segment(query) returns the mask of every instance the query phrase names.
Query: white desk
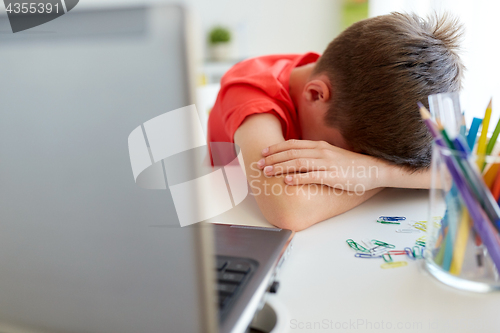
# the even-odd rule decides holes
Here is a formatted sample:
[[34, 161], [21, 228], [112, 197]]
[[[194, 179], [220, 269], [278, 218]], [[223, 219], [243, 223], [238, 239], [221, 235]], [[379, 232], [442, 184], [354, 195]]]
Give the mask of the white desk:
[[357, 242], [366, 237], [380, 240], [396, 245], [396, 249], [414, 245], [414, 240], [424, 233], [406, 234], [396, 233], [395, 229], [408, 226], [385, 225], [374, 222], [377, 216], [384, 215], [402, 215], [414, 220], [427, 220], [428, 191], [387, 189], [362, 205], [346, 213], [313, 226], [296, 234], [290, 256], [281, 269], [279, 281], [281, 285], [276, 295], [269, 295], [268, 300], [278, 308], [278, 324], [280, 332], [379, 332], [387, 330], [394, 332], [500, 332], [500, 294], [480, 294], [458, 291], [437, 281], [423, 269], [423, 260], [411, 261], [395, 255], [394, 260], [408, 260], [408, 266], [390, 269], [381, 269], [382, 259], [362, 259], [354, 257], [354, 252], [346, 243], [346, 239], [351, 238]]

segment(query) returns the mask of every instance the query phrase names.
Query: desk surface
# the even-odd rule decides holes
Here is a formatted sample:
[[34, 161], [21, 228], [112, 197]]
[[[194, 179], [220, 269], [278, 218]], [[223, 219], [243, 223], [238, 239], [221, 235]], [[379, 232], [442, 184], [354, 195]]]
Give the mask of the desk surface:
[[381, 215], [402, 215], [413, 220], [427, 220], [428, 192], [421, 190], [386, 189], [378, 195], [351, 211], [318, 224], [296, 234], [291, 254], [279, 273], [280, 288], [277, 294], [269, 296], [269, 300], [279, 305], [279, 325], [284, 332], [317, 332], [341, 331], [366, 332], [390, 330], [396, 332], [496, 332], [500, 331], [500, 294], [479, 294], [459, 291], [437, 281], [425, 271], [423, 260], [414, 261], [398, 258], [394, 260], [408, 260], [408, 266], [390, 269], [381, 269], [382, 259], [362, 259], [354, 257], [354, 253], [345, 242], [349, 237], [359, 242], [364, 238], [377, 239], [396, 245], [396, 249], [413, 246], [416, 239], [424, 233], [404, 234], [394, 232], [402, 226], [378, 224], [374, 220]]

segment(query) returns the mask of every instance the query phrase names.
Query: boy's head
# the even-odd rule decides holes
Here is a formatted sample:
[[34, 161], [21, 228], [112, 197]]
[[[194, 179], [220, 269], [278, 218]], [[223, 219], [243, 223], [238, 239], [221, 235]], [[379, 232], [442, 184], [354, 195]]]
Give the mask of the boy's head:
[[347, 29], [331, 42], [316, 64], [311, 79], [321, 76], [327, 77], [330, 85], [330, 94], [324, 120], [327, 125], [337, 130], [352, 150], [384, 159], [394, 164], [404, 166], [413, 170], [428, 167], [431, 159], [431, 146], [432, 138], [420, 116], [417, 100], [427, 105], [427, 97], [432, 94], [458, 91], [461, 87], [461, 80], [464, 68], [456, 52], [461, 34], [461, 27], [456, 20], [451, 20], [444, 16], [440, 18], [434, 17], [426, 21], [415, 15], [394, 13], [357, 22]]

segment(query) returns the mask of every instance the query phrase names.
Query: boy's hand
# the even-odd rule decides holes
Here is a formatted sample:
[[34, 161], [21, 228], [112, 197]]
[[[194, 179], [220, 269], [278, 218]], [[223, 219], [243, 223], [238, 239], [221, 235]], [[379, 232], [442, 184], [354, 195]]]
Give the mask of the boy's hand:
[[263, 214], [269, 222], [281, 228], [298, 231], [308, 227], [318, 222], [347, 211], [357, 206], [379, 192], [380, 188], [360, 193], [332, 190], [327, 186], [308, 185], [300, 186], [288, 186], [281, 177], [266, 177], [261, 170], [254, 166], [262, 157], [261, 153], [263, 148], [286, 142], [283, 137], [281, 123], [279, 119], [272, 114], [266, 113], [261, 113], [248, 116], [234, 134], [234, 142], [240, 147], [243, 154], [247, 178], [253, 194]]
[[359, 191], [373, 189], [384, 185], [379, 178], [385, 175], [390, 166], [382, 161], [373, 157], [356, 153], [330, 145], [326, 142], [320, 141], [296, 140], [290, 140], [270, 146], [262, 151], [263, 158], [258, 162], [258, 166], [268, 176], [287, 174], [284, 182], [289, 185], [314, 184], [320, 184], [349, 191]]

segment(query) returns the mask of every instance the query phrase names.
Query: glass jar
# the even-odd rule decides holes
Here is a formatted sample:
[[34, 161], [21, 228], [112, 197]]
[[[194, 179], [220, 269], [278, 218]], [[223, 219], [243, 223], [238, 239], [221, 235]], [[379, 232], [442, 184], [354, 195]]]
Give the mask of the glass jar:
[[[464, 201], [464, 197], [459, 190], [450, 173], [446, 160], [453, 159], [460, 163], [475, 167], [478, 177], [480, 174], [477, 167], [478, 160], [486, 164], [486, 168], [497, 167], [500, 163], [500, 157], [468, 155], [463, 153], [438, 144], [434, 144], [431, 172], [432, 181], [430, 193], [429, 213], [425, 255], [425, 264], [429, 273], [445, 284], [464, 290], [479, 292], [500, 291], [500, 280], [498, 270], [488, 252], [488, 247], [482, 242], [474, 226], [474, 221]], [[481, 178], [482, 184], [475, 183], [478, 186], [484, 186], [485, 191], [489, 191]], [[490, 228], [492, 232], [497, 232], [495, 228]]]

